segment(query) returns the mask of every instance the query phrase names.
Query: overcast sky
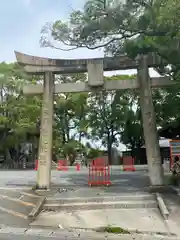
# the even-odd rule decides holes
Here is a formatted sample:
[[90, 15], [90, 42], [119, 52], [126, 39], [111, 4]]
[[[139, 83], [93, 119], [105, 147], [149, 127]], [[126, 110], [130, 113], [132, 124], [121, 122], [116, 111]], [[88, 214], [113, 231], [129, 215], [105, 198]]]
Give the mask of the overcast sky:
[[35, 55], [54, 57], [65, 58], [88, 57], [103, 56], [103, 53], [99, 51], [88, 51], [83, 49], [76, 51], [66, 52], [54, 50], [46, 48], [40, 48], [39, 43], [41, 27], [47, 22], [58, 20], [58, 19], [65, 20], [67, 19], [69, 14], [73, 9], [77, 9], [83, 6], [84, 0], [1, 0], [0, 15], [0, 28], [1, 32], [0, 37], [0, 61], [15, 61], [14, 50], [16, 50], [30, 54]]

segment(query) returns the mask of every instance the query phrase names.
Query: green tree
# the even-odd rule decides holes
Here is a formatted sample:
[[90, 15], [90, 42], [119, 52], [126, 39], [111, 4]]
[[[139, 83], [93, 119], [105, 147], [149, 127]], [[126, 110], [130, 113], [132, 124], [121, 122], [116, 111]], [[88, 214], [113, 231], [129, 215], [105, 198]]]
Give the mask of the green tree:
[[[51, 41], [50, 36], [58, 42], [62, 42], [69, 47], [86, 47], [90, 49], [93, 49], [101, 47], [108, 46], [112, 43], [116, 48], [116, 43], [118, 44], [116, 50], [120, 50], [119, 44], [122, 40], [133, 39], [138, 39], [138, 45], [141, 50], [144, 51], [146, 47], [155, 47], [160, 48], [159, 51], [162, 51], [168, 48], [167, 41], [171, 47], [175, 47], [173, 43], [179, 39], [179, 20], [178, 13], [180, 9], [180, 4], [178, 0], [145, 0], [141, 1], [137, 0], [129, 0], [125, 3], [121, 1], [99, 0], [88, 0], [85, 4], [83, 10], [72, 11], [69, 22], [64, 22], [60, 20], [55, 21], [54, 23], [45, 25], [42, 31], [41, 43], [45, 46], [53, 47]], [[147, 38], [146, 37], [154, 42], [143, 42]], [[138, 37], [140, 36], [144, 37], [145, 39]], [[158, 44], [160, 40], [162, 44]], [[167, 54], [166, 50], [165, 54]]]
[[[95, 93], [91, 93], [88, 101], [89, 107], [91, 110], [88, 115], [89, 125], [88, 134], [89, 132], [89, 137], [96, 141], [100, 141], [103, 146], [107, 148], [109, 162], [112, 163], [112, 149], [113, 145], [118, 145], [120, 140], [120, 136], [123, 131], [127, 116], [129, 102], [124, 96], [124, 91], [106, 91]], [[114, 76], [105, 78], [107, 80], [114, 80], [114, 81], [122, 79], [122, 80], [130, 78], [129, 76]]]
[[[86, 115], [87, 111], [87, 107], [88, 93], [69, 93], [67, 94], [60, 94], [56, 95], [55, 102], [55, 124], [54, 137], [56, 152], [58, 155], [62, 155], [68, 158], [70, 155], [75, 156], [77, 151], [82, 145], [82, 138], [86, 135], [88, 124]], [[59, 76], [56, 80], [60, 83], [75, 83], [80, 81], [83, 82], [87, 79], [85, 74], [71, 74], [73, 75]], [[75, 159], [73, 156], [73, 160], [70, 159], [71, 165]]]
[[144, 144], [143, 128], [142, 127], [141, 118], [139, 109], [137, 110], [135, 110], [129, 109], [128, 116], [125, 124], [123, 134], [122, 132], [121, 139], [122, 143], [126, 145], [130, 150], [131, 148], [131, 154], [134, 158], [135, 157], [134, 152], [135, 149], [140, 149]]
[[180, 136], [180, 91], [178, 87], [176, 86], [171, 86], [173, 87], [164, 88], [160, 90], [156, 90], [153, 95], [154, 99], [154, 104], [156, 109], [157, 115], [157, 123], [159, 130], [159, 135], [166, 138], [176, 138]]
[[36, 79], [31, 79], [27, 77], [25, 73], [15, 64], [9, 64], [1, 63], [0, 66], [0, 114], [0, 143], [1, 141], [0, 147], [1, 151], [3, 151], [10, 160], [9, 148], [14, 148], [18, 153], [19, 146], [23, 141], [27, 141], [28, 136], [34, 136], [37, 132], [37, 121], [39, 117], [40, 111], [41, 100], [37, 97], [24, 96], [22, 93], [22, 89], [23, 85], [29, 82], [33, 83]]

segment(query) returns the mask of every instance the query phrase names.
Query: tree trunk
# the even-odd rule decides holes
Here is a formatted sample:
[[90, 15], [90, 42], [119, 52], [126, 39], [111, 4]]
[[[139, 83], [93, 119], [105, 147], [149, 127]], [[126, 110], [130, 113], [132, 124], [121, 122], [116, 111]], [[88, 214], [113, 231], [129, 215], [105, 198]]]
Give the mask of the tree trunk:
[[131, 155], [134, 159], [135, 161], [135, 145], [133, 144], [131, 144]]
[[78, 139], [79, 143], [81, 143], [82, 135], [82, 131], [80, 131], [79, 134], [79, 141]]
[[149, 72], [148, 67], [147, 56], [140, 55], [139, 58], [138, 80], [139, 81], [140, 89], [140, 101], [141, 111], [143, 123], [143, 127], [145, 140], [146, 150], [148, 165], [150, 180], [152, 186], [158, 186], [163, 185], [163, 169], [161, 159], [160, 150], [157, 132], [156, 123], [155, 113], [152, 99], [152, 95], [150, 81]]
[[112, 165], [112, 146], [111, 142], [108, 142], [108, 150], [107, 148], [108, 156], [108, 161], [109, 165]]

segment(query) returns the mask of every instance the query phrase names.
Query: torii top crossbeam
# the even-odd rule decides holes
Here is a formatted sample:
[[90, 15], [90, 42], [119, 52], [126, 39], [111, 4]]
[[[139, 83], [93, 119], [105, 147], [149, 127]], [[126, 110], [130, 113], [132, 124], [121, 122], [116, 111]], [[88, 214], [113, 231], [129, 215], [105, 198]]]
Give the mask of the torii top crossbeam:
[[[46, 72], [61, 73], [78, 73], [87, 72], [87, 63], [90, 62], [94, 62], [98, 63], [103, 61], [103, 65], [104, 71], [122, 70], [131, 69], [137, 69], [138, 67], [138, 62], [137, 60], [133, 60], [128, 57], [124, 55], [117, 57], [94, 58], [92, 59], [53, 59], [49, 58], [37, 57], [25, 54], [15, 51], [16, 58], [18, 63], [24, 66], [25, 70], [30, 73], [39, 74]], [[148, 67], [154, 67], [158, 65], [161, 61], [159, 57], [156, 54], [152, 53], [148, 55]]]

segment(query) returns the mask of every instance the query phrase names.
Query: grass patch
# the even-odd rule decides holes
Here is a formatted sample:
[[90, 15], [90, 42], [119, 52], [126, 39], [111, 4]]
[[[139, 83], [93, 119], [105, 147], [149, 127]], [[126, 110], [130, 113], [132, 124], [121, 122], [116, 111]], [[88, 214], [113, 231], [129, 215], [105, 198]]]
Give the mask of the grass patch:
[[37, 185], [33, 185], [35, 186], [32, 186], [32, 190], [34, 191], [37, 190]]
[[104, 232], [116, 234], [129, 234], [131, 233], [127, 230], [120, 227], [106, 226], [108, 227], [102, 227], [96, 230], [96, 232]]

